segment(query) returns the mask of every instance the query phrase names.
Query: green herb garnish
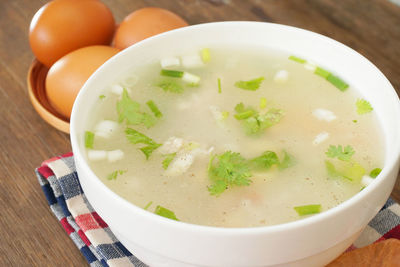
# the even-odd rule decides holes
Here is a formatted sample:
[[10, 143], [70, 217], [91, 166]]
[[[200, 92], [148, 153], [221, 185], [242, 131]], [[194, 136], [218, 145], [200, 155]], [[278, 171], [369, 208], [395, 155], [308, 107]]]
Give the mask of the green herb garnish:
[[160, 73], [163, 76], [173, 77], [178, 78], [182, 78], [184, 73], [183, 71], [172, 70], [162, 69]]
[[312, 205], [307, 205], [294, 207], [294, 210], [301, 216], [313, 214], [320, 213], [321, 209], [321, 205], [319, 204], [310, 204]]
[[217, 79], [218, 85], [218, 93], [222, 93], [221, 83], [221, 79], [219, 78]]
[[166, 92], [178, 93], [182, 93], [184, 90], [183, 86], [176, 82], [170, 81], [166, 81], [159, 83], [157, 86], [161, 88]]
[[250, 107], [245, 107], [243, 103], [240, 103], [235, 106], [235, 110], [237, 114], [234, 115], [237, 120], [241, 120], [242, 124], [245, 129], [246, 133], [251, 134], [255, 134], [278, 123], [283, 116], [283, 111], [279, 109], [270, 108], [266, 113], [261, 114]]
[[261, 109], [265, 109], [267, 105], [267, 99], [265, 97], [261, 97], [263, 98], [260, 98], [259, 108]]
[[170, 219], [174, 220], [179, 221], [179, 220], [176, 216], [174, 212], [170, 210], [159, 205], [158, 205], [155, 210], [154, 213], [160, 216]]
[[375, 178], [379, 175], [382, 170], [381, 168], [376, 168], [372, 170], [369, 175], [370, 177]]
[[261, 84], [264, 79], [264, 77], [261, 77], [246, 81], [237, 81], [235, 84], [235, 86], [241, 89], [253, 91], [255, 91], [259, 88]]
[[332, 74], [329, 74], [326, 78], [327, 82], [328, 81], [341, 91], [345, 91], [349, 86], [348, 84], [338, 77]]
[[133, 144], [141, 144], [148, 145], [139, 149], [145, 154], [147, 160], [150, 156], [154, 150], [161, 146], [162, 145], [155, 142], [150, 138], [143, 134], [131, 128], [127, 128], [125, 131], [126, 136], [129, 142]]
[[352, 156], [355, 152], [353, 148], [349, 145], [343, 148], [341, 147], [343, 146], [339, 145], [336, 147], [332, 145], [330, 145], [327, 152], [325, 153], [328, 157], [333, 158], [338, 158], [339, 160], [346, 161], [350, 161], [350, 160]]
[[353, 123], [357, 123], [359, 121], [355, 120], [352, 120]]
[[159, 118], [162, 117], [162, 114], [156, 105], [152, 100], [147, 101], [146, 103], [155, 116], [155, 117]]
[[156, 123], [155, 118], [151, 115], [147, 113], [140, 111], [140, 105], [138, 102], [134, 101], [130, 98], [126, 89], [123, 89], [121, 100], [117, 102], [117, 112], [119, 116], [118, 121], [120, 123], [124, 121], [130, 125], [135, 125], [144, 124], [148, 129]]
[[120, 175], [121, 175], [127, 172], [126, 170], [118, 170], [114, 171], [108, 175], [107, 174], [107, 179], [110, 180], [116, 180], [117, 176]]
[[201, 51], [201, 57], [203, 62], [206, 63], [210, 62], [211, 58], [210, 52], [209, 48], [203, 48]]
[[165, 169], [166, 170], [172, 161], [175, 157], [176, 156], [176, 152], [174, 153], [167, 154], [166, 153], [165, 158], [162, 162], [163, 169]]
[[93, 149], [94, 140], [95, 134], [93, 132], [89, 131], [85, 131], [85, 146], [86, 148], [90, 148]]
[[324, 78], [327, 78], [331, 73], [328, 71], [322, 68], [317, 66], [314, 72], [316, 74]]
[[[249, 185], [252, 181], [248, 178], [252, 176], [250, 171], [248, 162], [238, 153], [228, 151], [224, 153], [219, 155], [215, 155], [211, 157], [208, 168], [209, 177], [212, 183], [208, 188], [209, 192], [213, 195], [217, 196], [224, 192], [229, 186], [238, 186]], [[213, 162], [217, 159], [216, 163]]]
[[106, 96], [102, 94], [102, 95], [99, 96], [99, 99], [104, 99]]
[[289, 59], [302, 64], [306, 63], [307, 61], [304, 59], [291, 55], [290, 57], [289, 55]]
[[266, 170], [270, 169], [273, 165], [277, 165], [280, 163], [278, 157], [276, 153], [272, 151], [264, 151], [262, 155], [252, 159], [249, 162], [252, 168], [260, 170]]
[[362, 178], [362, 177], [365, 173], [365, 169], [359, 164], [355, 162], [346, 162], [341, 171], [337, 170], [334, 164], [328, 160], [324, 162], [328, 173], [328, 176], [332, 178], [337, 178], [346, 179], [353, 182], [359, 182]]
[[371, 112], [373, 109], [370, 103], [367, 101], [363, 99], [359, 99], [356, 101], [357, 113], [360, 115]]
[[283, 159], [278, 165], [279, 170], [283, 170], [288, 168], [291, 167], [296, 164], [296, 161], [294, 157], [285, 151], [283, 151], [284, 155], [284, 157]]
[[150, 201], [144, 208], [146, 211], [153, 203], [153, 201]]

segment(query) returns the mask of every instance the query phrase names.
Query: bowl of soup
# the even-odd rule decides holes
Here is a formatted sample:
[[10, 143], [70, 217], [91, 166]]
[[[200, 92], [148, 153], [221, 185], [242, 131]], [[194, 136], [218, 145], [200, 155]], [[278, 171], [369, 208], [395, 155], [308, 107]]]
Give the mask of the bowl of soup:
[[324, 266], [350, 246], [383, 205], [390, 194], [398, 174], [400, 145], [400, 108], [398, 96], [386, 77], [368, 60], [352, 49], [327, 37], [305, 30], [277, 24], [256, 22], [221, 22], [191, 26], [158, 35], [133, 45], [113, 57], [94, 73], [81, 90], [74, 105], [71, 120], [71, 141], [80, 182], [88, 200], [122, 243], [137, 257], [151, 266]]

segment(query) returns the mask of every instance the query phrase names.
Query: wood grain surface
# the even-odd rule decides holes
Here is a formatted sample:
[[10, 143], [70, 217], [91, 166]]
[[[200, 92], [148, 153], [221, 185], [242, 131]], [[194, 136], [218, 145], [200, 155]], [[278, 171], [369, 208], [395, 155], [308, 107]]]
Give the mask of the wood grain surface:
[[[34, 169], [45, 159], [71, 150], [69, 136], [52, 128], [39, 117], [29, 101], [26, 83], [27, 70], [33, 58], [28, 41], [28, 30], [30, 21], [35, 12], [48, 1], [42, 0], [0, 0], [0, 229], [0, 266], [84, 266], [88, 264], [58, 222], [47, 206], [45, 198], [34, 174]], [[245, 20], [275, 22], [303, 28], [329, 36], [355, 49], [374, 63], [386, 75], [399, 93], [400, 85], [400, 8], [388, 0], [252, 0], [160, 0], [103, 0], [112, 10], [117, 22], [132, 11], [142, 7], [155, 6], [166, 8], [180, 15], [191, 24], [228, 20]], [[399, 178], [391, 196], [400, 202], [400, 182]]]

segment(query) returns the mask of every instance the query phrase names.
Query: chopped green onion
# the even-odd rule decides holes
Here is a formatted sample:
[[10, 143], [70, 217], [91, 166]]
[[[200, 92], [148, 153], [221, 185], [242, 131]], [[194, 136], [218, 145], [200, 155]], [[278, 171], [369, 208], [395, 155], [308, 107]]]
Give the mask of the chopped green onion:
[[147, 101], [146, 103], [152, 112], [154, 113], [155, 117], [159, 118], [162, 117], [162, 114], [156, 105], [152, 100]]
[[146, 210], [151, 206], [153, 202], [151, 201], [143, 208]]
[[238, 120], [243, 120], [248, 118], [254, 115], [256, 113], [252, 110], [248, 110], [246, 111], [245, 111], [241, 113], [235, 114], [234, 117]]
[[310, 205], [307, 205], [294, 207], [295, 211], [301, 216], [313, 214], [320, 213], [321, 209], [321, 205], [319, 204], [314, 204]]
[[235, 82], [235, 86], [241, 89], [253, 91], [255, 91], [259, 88], [261, 84], [264, 79], [265, 78], [261, 76], [261, 77], [246, 81], [239, 81]]
[[174, 220], [179, 221], [173, 211], [170, 210], [159, 205], [156, 208], [154, 213], [160, 216], [170, 219]]
[[94, 138], [95, 134], [94, 133], [89, 131], [85, 131], [85, 147], [87, 148], [91, 148], [93, 149]]
[[101, 95], [100, 94], [99, 99], [103, 99], [107, 96], [104, 95]]
[[267, 104], [267, 99], [264, 97], [263, 96], [260, 100], [260, 104], [259, 105], [260, 109], [262, 109], [266, 108]]
[[201, 51], [201, 57], [203, 62], [206, 63], [210, 62], [211, 58], [211, 57], [210, 53], [209, 48], [203, 48]]
[[322, 68], [317, 66], [314, 72], [316, 74], [324, 78], [327, 78], [331, 73], [328, 71]]
[[219, 77], [217, 81], [218, 81], [218, 93], [222, 93], [221, 83], [221, 79]]
[[337, 88], [341, 91], [345, 91], [349, 86], [348, 84], [338, 77], [333, 75], [334, 74], [329, 74], [326, 78], [327, 82], [328, 81]]
[[381, 168], [376, 168], [372, 170], [369, 175], [370, 177], [375, 178], [379, 175], [382, 170]]
[[184, 73], [183, 71], [179, 71], [173, 70], [162, 69], [160, 74], [163, 76], [167, 76], [172, 77], [180, 78], [182, 77]]
[[352, 120], [353, 123], [357, 123], [359, 121], [355, 120]]
[[172, 161], [175, 157], [176, 155], [176, 151], [175, 153], [167, 154], [164, 156], [166, 157], [162, 162], [163, 169], [166, 170]]
[[292, 56], [289, 57], [289, 59], [302, 64], [306, 63], [307, 61], [303, 59], [292, 55]]

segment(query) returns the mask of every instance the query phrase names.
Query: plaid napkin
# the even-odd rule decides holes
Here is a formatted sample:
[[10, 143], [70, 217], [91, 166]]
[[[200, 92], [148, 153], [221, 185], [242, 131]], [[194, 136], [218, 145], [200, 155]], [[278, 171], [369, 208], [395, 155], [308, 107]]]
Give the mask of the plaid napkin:
[[[115, 237], [107, 225], [94, 210], [86, 198], [81, 188], [75, 168], [72, 152], [61, 156], [52, 158], [43, 162], [41, 167], [37, 168], [35, 171], [48, 202], [50, 208], [62, 225], [67, 233], [87, 260], [90, 266], [136, 266], [138, 267], [147, 266], [128, 251]], [[352, 250], [361, 247], [390, 238], [400, 239], [400, 205], [389, 198], [385, 205], [367, 226], [361, 235], [356, 241], [348, 250]]]

